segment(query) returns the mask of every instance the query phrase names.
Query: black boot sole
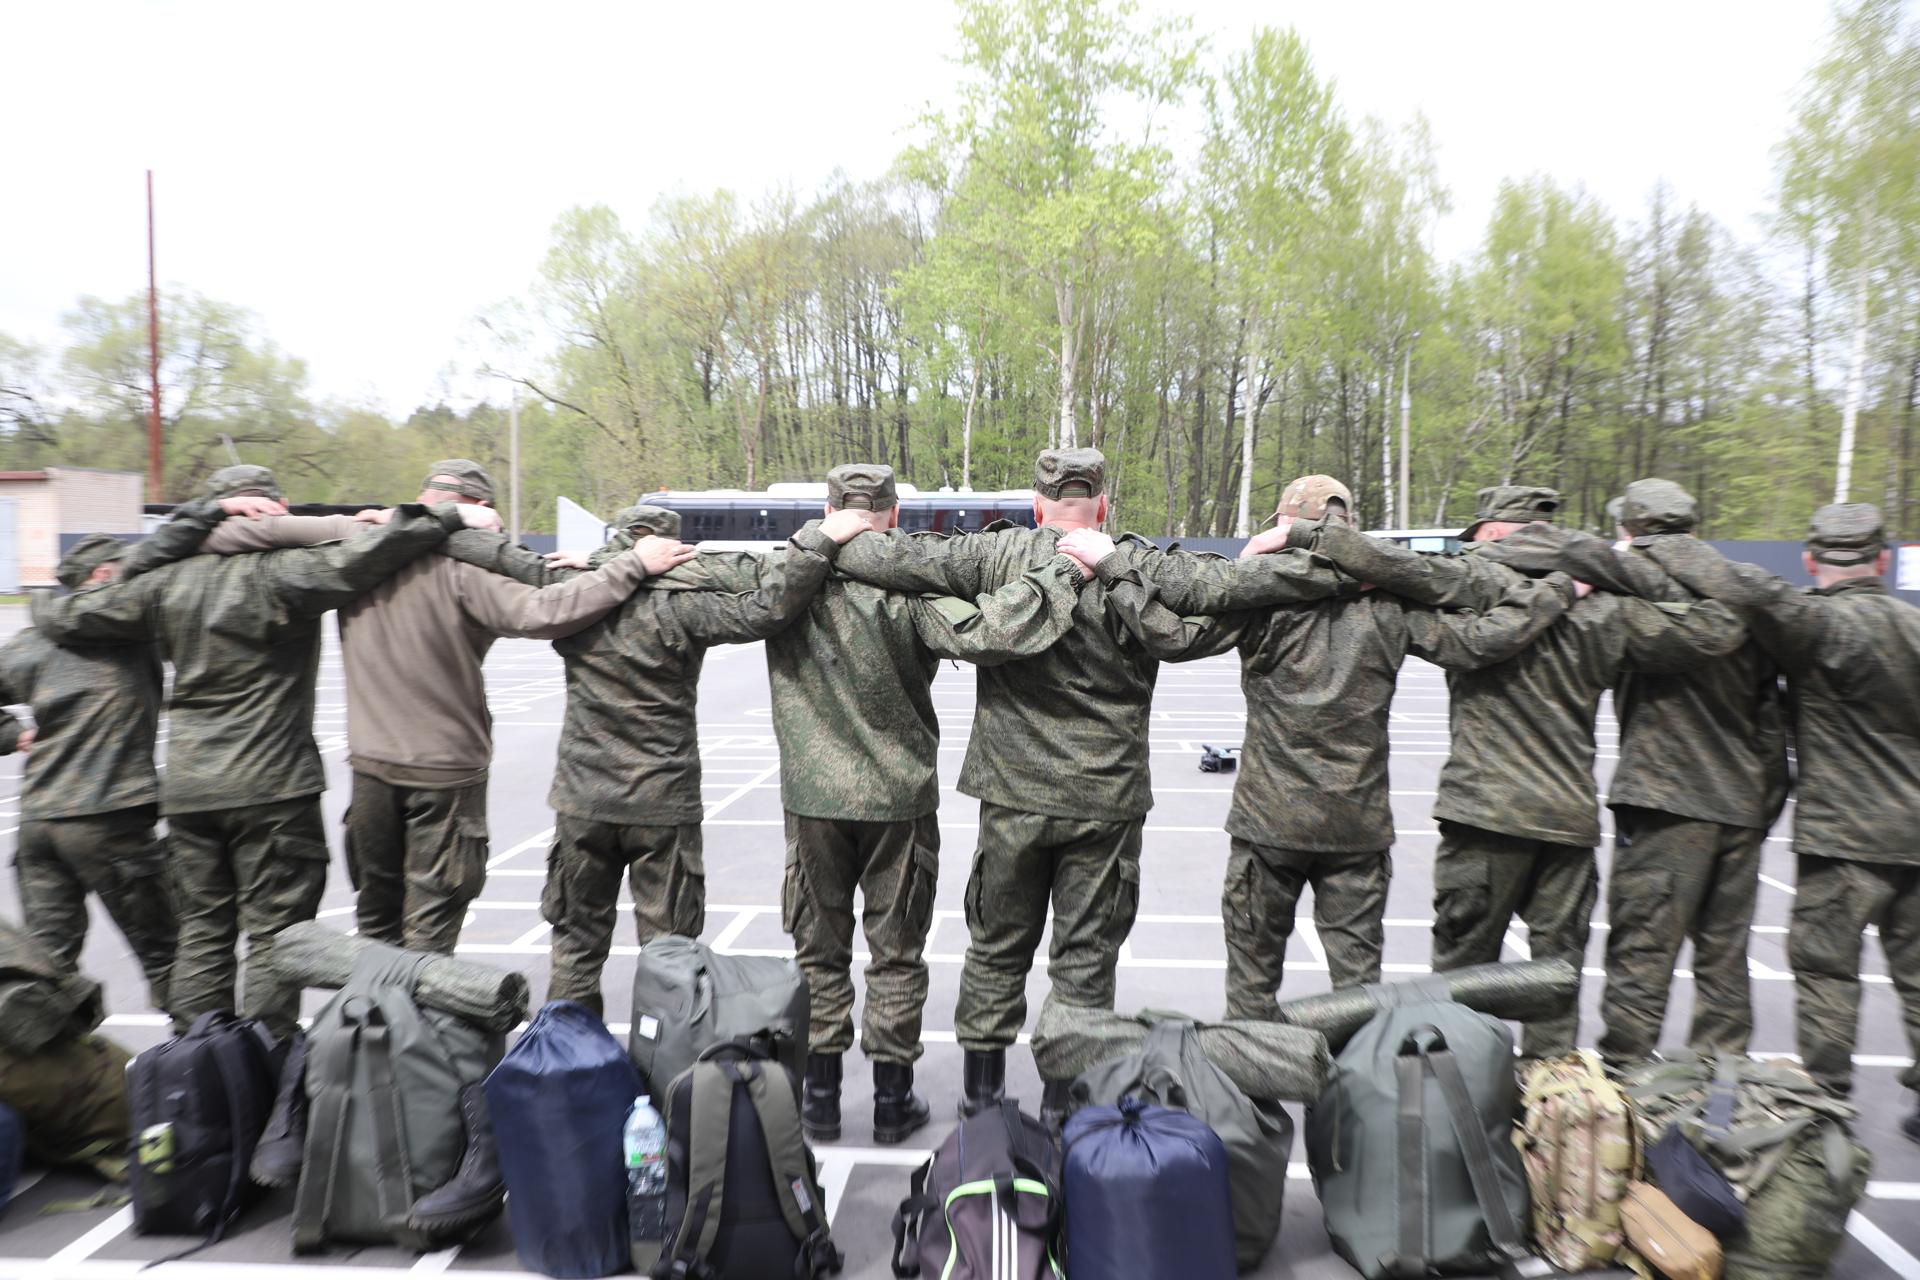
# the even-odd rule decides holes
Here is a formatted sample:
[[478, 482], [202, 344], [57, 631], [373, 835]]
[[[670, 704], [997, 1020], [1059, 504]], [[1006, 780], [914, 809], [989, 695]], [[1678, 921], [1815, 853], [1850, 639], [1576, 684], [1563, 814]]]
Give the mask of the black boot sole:
[[463, 1212], [437, 1215], [428, 1219], [409, 1217], [408, 1224], [409, 1228], [424, 1235], [439, 1237], [476, 1227], [497, 1217], [504, 1207], [505, 1196], [504, 1188], [499, 1199]]
[[931, 1120], [931, 1111], [907, 1125], [882, 1128], [876, 1124], [873, 1133], [873, 1140], [878, 1145], [890, 1146], [899, 1144], [915, 1133], [927, 1126]]
[[816, 1125], [803, 1120], [802, 1124], [804, 1137], [811, 1142], [834, 1142], [840, 1139], [842, 1131], [841, 1125], [837, 1124], [830, 1126]]

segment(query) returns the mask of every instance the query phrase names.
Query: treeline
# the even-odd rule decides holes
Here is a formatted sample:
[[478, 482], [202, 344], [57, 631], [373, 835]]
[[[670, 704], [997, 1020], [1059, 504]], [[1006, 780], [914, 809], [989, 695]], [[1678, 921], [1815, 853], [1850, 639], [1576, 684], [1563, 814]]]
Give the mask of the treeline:
[[[1477, 249], [1461, 262], [1439, 263], [1428, 246], [1449, 201], [1426, 126], [1351, 119], [1295, 33], [1268, 29], [1235, 50], [1201, 48], [1182, 24], [1146, 24], [1128, 4], [1085, 0], [968, 0], [958, 26], [959, 93], [884, 175], [834, 178], [818, 193], [676, 194], [632, 228], [601, 206], [565, 212], [529, 295], [486, 316], [487, 373], [521, 386], [527, 524], [547, 521], [554, 492], [610, 508], [651, 487], [765, 486], [857, 457], [888, 461], [919, 486], [1023, 487], [1039, 447], [1093, 443], [1111, 456], [1120, 524], [1152, 533], [1229, 534], [1260, 523], [1286, 477], [1316, 469], [1347, 479], [1370, 526], [1459, 523], [1479, 486], [1508, 479], [1557, 484], [1589, 528], [1628, 479], [1659, 472], [1696, 490], [1714, 536], [1797, 536], [1811, 507], [1836, 493], [1882, 503], [1897, 531], [1920, 534], [1914, 491], [1915, 409], [1920, 400], [1920, 42], [1897, 0], [1864, 0], [1836, 14], [1831, 46], [1808, 72], [1792, 132], [1779, 144], [1768, 238], [1748, 243], [1663, 185], [1626, 217], [1543, 177], [1504, 183]], [[214, 423], [248, 424], [247, 457], [285, 459], [305, 497], [389, 494], [402, 459], [465, 453], [504, 467], [504, 409], [428, 410], [401, 424], [306, 405], [298, 361], [242, 339], [205, 395], [188, 372], [208, 365], [175, 339], [172, 452], [185, 472], [225, 459]], [[137, 466], [138, 306], [84, 304], [73, 347], [53, 364], [67, 407], [33, 416], [4, 388], [24, 357], [0, 343], [0, 451], [119, 449]]]

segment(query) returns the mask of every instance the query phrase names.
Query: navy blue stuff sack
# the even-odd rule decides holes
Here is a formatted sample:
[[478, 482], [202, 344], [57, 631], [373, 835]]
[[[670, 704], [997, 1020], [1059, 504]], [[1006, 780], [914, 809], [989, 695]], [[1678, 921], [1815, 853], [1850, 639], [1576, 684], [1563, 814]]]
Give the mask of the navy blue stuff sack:
[[23, 1161], [25, 1142], [24, 1123], [18, 1113], [4, 1104], [0, 1104], [0, 1215], [4, 1213], [13, 1196]]
[[1066, 1267], [1073, 1280], [1138, 1280], [1142, 1277], [1179, 1277], [1183, 1280], [1233, 1280], [1236, 1274], [1235, 1245], [1225, 1148], [1210, 1126], [1186, 1112], [1150, 1105], [1128, 1095], [1117, 1107], [1089, 1106], [1072, 1115], [1062, 1134], [1066, 1146], [1064, 1184]]
[[530, 1269], [564, 1280], [585, 1280], [630, 1269], [622, 1131], [625, 1118], [641, 1088], [638, 1072], [624, 1048], [590, 1009], [569, 1000], [544, 1005], [524, 1034], [489, 1075], [484, 1085], [509, 1200], [510, 1230], [519, 1259]]

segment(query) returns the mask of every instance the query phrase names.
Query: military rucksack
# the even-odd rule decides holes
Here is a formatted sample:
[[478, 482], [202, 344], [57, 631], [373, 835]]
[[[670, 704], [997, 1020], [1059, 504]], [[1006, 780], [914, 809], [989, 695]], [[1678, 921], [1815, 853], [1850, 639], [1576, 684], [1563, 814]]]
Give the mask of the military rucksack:
[[1804, 1280], [1824, 1276], [1845, 1238], [1847, 1218], [1863, 1192], [1871, 1166], [1871, 1154], [1850, 1137], [1857, 1109], [1831, 1095], [1800, 1067], [1784, 1061], [1758, 1061], [1732, 1053], [1709, 1058], [1678, 1051], [1627, 1076], [1627, 1090], [1639, 1113], [1643, 1141], [1651, 1141], [1673, 1128], [1727, 1178], [1745, 1204], [1745, 1231], [1724, 1240], [1726, 1280]]
[[331, 1241], [395, 1244], [420, 1251], [440, 1246], [453, 1234], [433, 1231], [414, 1218], [413, 1204], [452, 1179], [466, 1150], [467, 1136], [460, 1105], [461, 1088], [482, 1081], [502, 1056], [504, 1038], [453, 1015], [417, 1004], [412, 993], [420, 967], [438, 957], [375, 944], [358, 954], [348, 981], [316, 1017], [307, 1035], [306, 1089], [311, 1107], [293, 1220], [295, 1252], [310, 1252]]
[[653, 1095], [659, 1097], [706, 1049], [716, 1044], [748, 1037], [784, 1065], [796, 1080], [802, 1077], [808, 1052], [809, 1002], [806, 978], [792, 958], [723, 955], [695, 939], [666, 934], [647, 943], [636, 960], [628, 1051]]
[[1535, 1062], [1526, 1073], [1522, 1090], [1523, 1120], [1513, 1134], [1530, 1187], [1533, 1242], [1543, 1256], [1568, 1271], [1586, 1271], [1630, 1261], [1620, 1207], [1629, 1183], [1640, 1174], [1639, 1141], [1631, 1104], [1591, 1051], [1580, 1051], [1569, 1057]]

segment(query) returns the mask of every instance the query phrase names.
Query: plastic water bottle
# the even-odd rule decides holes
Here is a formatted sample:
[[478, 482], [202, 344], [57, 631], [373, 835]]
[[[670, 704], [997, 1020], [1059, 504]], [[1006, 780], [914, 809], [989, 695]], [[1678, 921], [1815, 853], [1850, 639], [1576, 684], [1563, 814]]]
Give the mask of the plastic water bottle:
[[636, 1246], [647, 1245], [657, 1250], [667, 1233], [666, 1211], [667, 1189], [667, 1133], [664, 1119], [651, 1105], [649, 1096], [640, 1096], [631, 1109], [623, 1129], [623, 1144], [628, 1182], [628, 1215], [631, 1243]]

